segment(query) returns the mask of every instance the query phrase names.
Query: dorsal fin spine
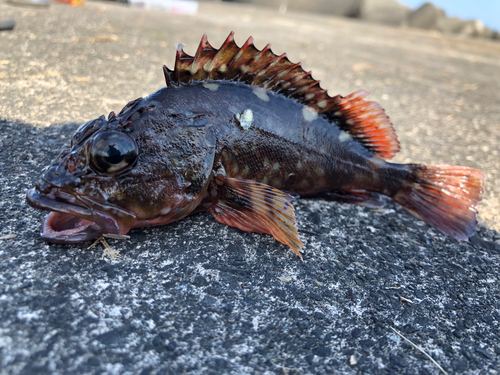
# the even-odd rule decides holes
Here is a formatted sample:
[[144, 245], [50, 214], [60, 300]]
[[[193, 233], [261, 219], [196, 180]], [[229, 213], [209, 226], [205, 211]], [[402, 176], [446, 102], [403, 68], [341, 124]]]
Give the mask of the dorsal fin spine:
[[221, 50], [225, 47], [231, 43], [234, 43], [234, 31], [231, 31], [230, 33], [223, 44], [220, 49]]
[[278, 85], [280, 83], [284, 81], [286, 81], [286, 76], [294, 69], [301, 66], [301, 65], [300, 61], [299, 63], [291, 65], [289, 68], [285, 69], [284, 70], [277, 73], [272, 77], [267, 80], [267, 85], [270, 86]]
[[286, 52], [278, 56], [272, 52], [270, 44], [268, 44], [260, 51], [254, 47], [252, 36], [248, 38], [241, 48], [234, 42], [234, 32], [231, 32], [218, 51], [209, 44], [207, 36], [203, 35], [194, 57], [185, 53], [182, 45], [176, 45], [177, 51], [174, 71], [164, 68], [165, 79], [168, 87], [173, 87], [180, 84], [188, 84], [194, 81], [221, 80], [241, 81], [253, 86], [260, 87], [280, 93], [310, 107], [315, 111], [338, 125], [342, 130], [346, 131], [376, 156], [391, 159], [399, 150], [399, 144], [392, 125], [384, 111], [378, 104], [364, 99], [370, 93], [365, 90], [359, 90], [345, 97], [338, 95], [330, 98], [326, 90], [322, 89], [319, 81], [312, 78], [311, 72], [305, 72], [300, 63], [293, 64], [289, 61]]
[[254, 62], [258, 62], [265, 53], [271, 50], [271, 44], [269, 43], [260, 51], [259, 52], [254, 58]]
[[320, 81], [316, 81], [309, 84], [310, 85], [301, 86], [295, 89], [290, 95], [290, 97], [293, 97], [302, 93], [315, 86], [319, 86], [320, 85]]
[[163, 69], [164, 75], [166, 83], [166, 86], [170, 88], [173, 88], [174, 86], [172, 83], [172, 77], [173, 71], [172, 71], [165, 65], [164, 64]]

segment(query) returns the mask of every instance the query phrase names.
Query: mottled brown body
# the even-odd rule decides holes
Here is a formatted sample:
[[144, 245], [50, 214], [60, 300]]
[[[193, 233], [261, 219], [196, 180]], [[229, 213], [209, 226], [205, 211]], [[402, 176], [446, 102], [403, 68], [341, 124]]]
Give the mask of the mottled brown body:
[[[308, 107], [271, 91], [259, 90], [245, 84], [229, 82], [194, 84], [176, 89], [162, 89], [150, 98], [146, 98], [144, 104], [159, 102], [169, 102], [169, 115], [180, 114], [184, 116], [203, 116], [207, 125], [198, 127], [216, 135], [217, 146], [214, 165], [221, 164], [228, 176], [243, 179], [250, 179], [303, 196], [334, 190], [362, 189], [379, 192], [389, 195], [395, 193], [401, 186], [401, 182], [410, 171], [405, 165], [390, 164], [375, 156], [335, 124], [320, 115], [309, 114]], [[244, 113], [251, 113], [251, 120], [237, 120]], [[187, 110], [182, 106], [189, 100], [194, 101]]]
[[300, 64], [293, 64], [283, 55], [275, 56], [267, 45], [261, 52], [254, 47], [251, 38], [240, 48], [235, 44], [232, 33], [219, 50], [214, 49], [204, 36], [194, 58], [178, 48], [175, 70], [164, 69], [167, 86], [146, 98], [131, 102], [117, 115], [111, 113], [107, 120], [103, 116], [80, 127], [73, 137], [70, 150], [65, 150], [45, 172], [41, 183], [27, 193], [29, 205], [52, 211], [43, 224], [42, 237], [51, 242], [68, 243], [86, 241], [107, 233], [124, 234], [133, 228], [171, 223], [195, 212], [208, 211], [220, 222], [243, 230], [270, 234], [300, 255], [302, 244], [298, 235], [291, 201], [295, 197], [321, 195], [331, 199], [379, 206], [378, 194], [388, 195], [416, 216], [455, 238], [466, 240], [474, 231], [476, 210], [482, 192], [483, 174], [467, 167], [451, 166], [402, 165], [387, 162], [399, 149], [399, 143], [388, 117], [379, 105], [364, 99], [369, 93], [360, 91], [344, 97], [330, 97]]

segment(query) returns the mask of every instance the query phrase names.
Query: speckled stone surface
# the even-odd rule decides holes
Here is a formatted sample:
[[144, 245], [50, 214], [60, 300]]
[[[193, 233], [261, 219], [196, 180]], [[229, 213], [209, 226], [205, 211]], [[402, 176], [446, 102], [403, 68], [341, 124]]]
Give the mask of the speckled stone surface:
[[[0, 374], [84, 373], [137, 374], [320, 374], [336, 372], [397, 373], [440, 373], [429, 359], [394, 333], [392, 326], [432, 356], [448, 373], [493, 373], [500, 370], [499, 297], [500, 235], [498, 229], [500, 102], [500, 46], [492, 42], [446, 38], [435, 34], [387, 28], [340, 19], [306, 15], [285, 15], [229, 4], [201, 4], [199, 15], [191, 17], [144, 11], [106, 3], [90, 3], [81, 8], [53, 4], [47, 9], [19, 8], [0, 3], [1, 15], [16, 19], [16, 30], [0, 33]], [[217, 48], [232, 29], [240, 45], [250, 33], [259, 49], [271, 41], [275, 52], [287, 51], [291, 61], [303, 61], [332, 93], [347, 94], [359, 88], [370, 89], [392, 118], [403, 146], [397, 160], [464, 164], [482, 169], [487, 175], [487, 203], [481, 211], [485, 222], [468, 243], [452, 240], [417, 220], [390, 202], [383, 211], [311, 199], [295, 201], [299, 231], [306, 246], [304, 262], [270, 236], [247, 233], [218, 224], [209, 214], [195, 215], [168, 226], [132, 231], [130, 240], [108, 241], [121, 254], [116, 258], [104, 257], [101, 244], [89, 250], [88, 245], [48, 245], [37, 236], [44, 214], [25, 205], [24, 192], [38, 180], [40, 172], [68, 142], [79, 123], [109, 111], [118, 110], [128, 101], [163, 87], [162, 64], [173, 65], [175, 42], [187, 43], [186, 51], [194, 52], [202, 33], [206, 31]]]

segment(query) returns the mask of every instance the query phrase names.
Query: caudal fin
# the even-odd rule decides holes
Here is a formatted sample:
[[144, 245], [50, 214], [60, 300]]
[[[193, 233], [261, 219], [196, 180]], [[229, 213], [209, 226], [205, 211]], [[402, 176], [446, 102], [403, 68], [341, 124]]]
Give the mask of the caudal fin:
[[412, 176], [404, 183], [403, 188], [396, 193], [392, 198], [415, 216], [435, 227], [444, 233], [459, 240], [467, 240], [473, 234], [477, 221], [477, 206], [481, 199], [484, 182], [484, 174], [476, 169], [460, 166], [440, 165], [430, 166], [419, 164], [414, 164], [409, 166], [413, 169]]

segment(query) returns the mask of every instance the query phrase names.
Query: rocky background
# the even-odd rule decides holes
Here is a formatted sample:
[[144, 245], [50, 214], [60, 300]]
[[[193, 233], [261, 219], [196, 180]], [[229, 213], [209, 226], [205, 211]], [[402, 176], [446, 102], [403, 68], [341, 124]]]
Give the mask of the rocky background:
[[307, 1], [299, 0], [226, 0], [253, 4], [276, 9], [283, 13], [287, 11], [309, 12], [354, 18], [371, 22], [400, 27], [409, 27], [427, 30], [433, 30], [452, 35], [475, 37], [500, 40], [500, 33], [487, 27], [479, 20], [465, 20], [455, 17], [447, 17], [445, 11], [430, 3], [426, 3], [417, 9], [412, 9], [400, 3], [396, 0], [311, 0]]

